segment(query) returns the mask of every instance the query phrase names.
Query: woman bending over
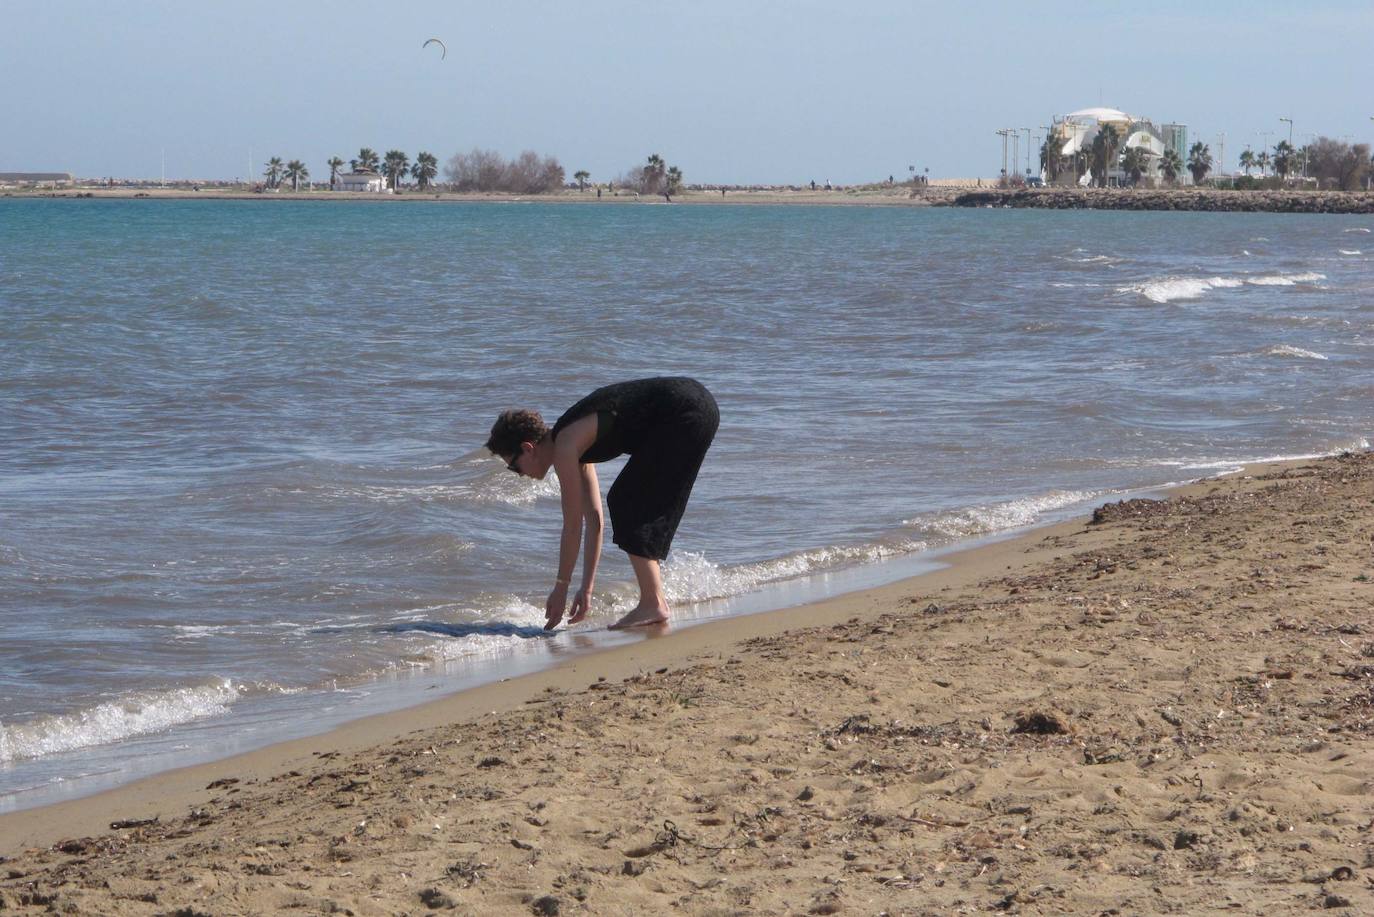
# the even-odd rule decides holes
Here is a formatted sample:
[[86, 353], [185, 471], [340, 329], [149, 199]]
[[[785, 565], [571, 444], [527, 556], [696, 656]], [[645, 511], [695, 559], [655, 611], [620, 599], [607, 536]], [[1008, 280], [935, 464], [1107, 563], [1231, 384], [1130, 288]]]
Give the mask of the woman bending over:
[[627, 453], [630, 457], [607, 494], [614, 543], [627, 553], [640, 587], [639, 605], [614, 624], [611, 629], [665, 623], [671, 614], [663, 591], [659, 561], [666, 557], [699, 470], [719, 424], [718, 407], [710, 392], [696, 380], [680, 377], [662, 377], [623, 382], [600, 388], [571, 406], [550, 429], [537, 412], [511, 409], [498, 416], [485, 447], [505, 460], [511, 472], [542, 480], [552, 467], [559, 481], [563, 523], [555, 585], [546, 602], [546, 630], [556, 627], [564, 616], [569, 588], [585, 530], [583, 575], [569, 613], [569, 623], [581, 622], [587, 615], [601, 550], [603, 525], [600, 492], [594, 465]]

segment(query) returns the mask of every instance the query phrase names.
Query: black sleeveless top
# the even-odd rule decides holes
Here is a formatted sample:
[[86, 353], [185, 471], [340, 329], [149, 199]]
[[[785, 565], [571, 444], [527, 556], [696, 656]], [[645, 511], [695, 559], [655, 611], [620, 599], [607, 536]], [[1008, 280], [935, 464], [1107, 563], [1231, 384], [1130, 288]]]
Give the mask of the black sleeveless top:
[[551, 436], [555, 440], [564, 427], [590, 414], [597, 414], [597, 438], [579, 459], [583, 463], [600, 463], [624, 454], [633, 454], [645, 437], [656, 428], [700, 407], [703, 398], [710, 399], [709, 393], [695, 380], [685, 377], [656, 377], [612, 384], [595, 390], [564, 412], [552, 427]]

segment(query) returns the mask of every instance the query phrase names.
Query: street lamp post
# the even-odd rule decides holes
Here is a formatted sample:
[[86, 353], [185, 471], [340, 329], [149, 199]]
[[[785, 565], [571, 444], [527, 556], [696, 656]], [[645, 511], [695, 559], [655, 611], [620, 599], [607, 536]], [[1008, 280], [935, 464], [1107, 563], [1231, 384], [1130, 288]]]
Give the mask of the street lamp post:
[[1007, 178], [1007, 155], [1008, 149], [1007, 140], [1009, 132], [1006, 128], [996, 131], [996, 134], [1002, 138], [1002, 166], [1000, 176], [1004, 182]]
[[1026, 164], [1025, 171], [1026, 176], [1029, 176], [1031, 172], [1030, 166], [1031, 150], [1031, 127], [1024, 127], [1019, 130], [1026, 132], [1026, 153], [1025, 160]]

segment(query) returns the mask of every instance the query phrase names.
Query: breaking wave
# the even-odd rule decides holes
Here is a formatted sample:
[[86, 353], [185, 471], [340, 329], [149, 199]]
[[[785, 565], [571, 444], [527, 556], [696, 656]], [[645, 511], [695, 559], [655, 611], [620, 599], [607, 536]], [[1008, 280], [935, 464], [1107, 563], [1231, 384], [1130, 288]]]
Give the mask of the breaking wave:
[[1289, 345], [1273, 345], [1261, 351], [1261, 355], [1320, 360], [1325, 361], [1329, 359], [1326, 355], [1313, 351]]
[[1212, 290], [1241, 288], [1246, 285], [1259, 286], [1291, 286], [1316, 283], [1326, 279], [1324, 274], [1312, 272], [1293, 274], [1278, 274], [1231, 277], [1171, 277], [1120, 287], [1116, 291], [1124, 294], [1135, 293], [1153, 302], [1162, 304], [1178, 300], [1197, 299]]
[[0, 764], [117, 742], [135, 736], [153, 733], [187, 722], [224, 715], [241, 696], [241, 690], [226, 679], [211, 685], [135, 693], [117, 701], [106, 702], [90, 708], [60, 715], [41, 717], [30, 722], [7, 726], [0, 723]]

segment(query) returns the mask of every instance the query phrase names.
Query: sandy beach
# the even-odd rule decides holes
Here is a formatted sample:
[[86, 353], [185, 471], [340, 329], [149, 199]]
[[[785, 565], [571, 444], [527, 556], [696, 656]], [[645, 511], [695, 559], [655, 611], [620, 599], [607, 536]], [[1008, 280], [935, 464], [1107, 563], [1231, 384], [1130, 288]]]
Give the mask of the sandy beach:
[[1108, 504], [1093, 516], [966, 551], [937, 573], [806, 607], [712, 623], [247, 756], [157, 777], [101, 796], [0, 818], [0, 911], [119, 914], [339, 913], [344, 914], [688, 914], [1205, 913], [1374, 912], [1374, 582], [1374, 454], [1277, 464], [1179, 489], [1167, 500]]

